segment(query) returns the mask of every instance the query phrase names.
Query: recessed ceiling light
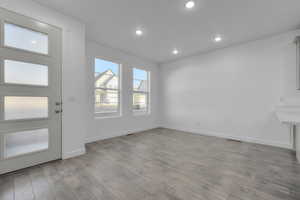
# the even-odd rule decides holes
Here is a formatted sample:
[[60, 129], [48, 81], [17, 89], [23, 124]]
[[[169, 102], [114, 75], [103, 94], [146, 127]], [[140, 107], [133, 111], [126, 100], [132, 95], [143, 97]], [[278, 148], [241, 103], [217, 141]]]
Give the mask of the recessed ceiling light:
[[191, 9], [195, 6], [195, 2], [191, 0], [189, 1], [187, 1], [185, 5], [185, 6], [187, 9]]
[[30, 42], [33, 44], [37, 44], [37, 41], [33, 40]]
[[175, 55], [179, 54], [179, 51], [176, 49], [175, 49], [171, 52]]
[[135, 32], [137, 36], [142, 36], [143, 35], [143, 31], [141, 29], [137, 29]]
[[214, 41], [217, 42], [221, 42], [222, 41], [222, 37], [218, 35], [216, 37], [215, 35]]

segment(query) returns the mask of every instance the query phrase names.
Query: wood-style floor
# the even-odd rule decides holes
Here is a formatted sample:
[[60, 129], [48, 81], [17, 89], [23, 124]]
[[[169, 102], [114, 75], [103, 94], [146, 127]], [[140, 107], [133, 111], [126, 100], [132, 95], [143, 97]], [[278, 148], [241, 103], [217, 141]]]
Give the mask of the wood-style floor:
[[288, 150], [255, 144], [243, 143], [212, 137], [203, 136], [166, 129], [155, 129], [149, 131], [93, 143], [87, 145], [87, 154], [76, 158], [62, 161], [56, 161], [0, 176], [0, 200], [53, 200], [144, 200], [300, 200], [300, 166], [296, 161], [294, 153]]

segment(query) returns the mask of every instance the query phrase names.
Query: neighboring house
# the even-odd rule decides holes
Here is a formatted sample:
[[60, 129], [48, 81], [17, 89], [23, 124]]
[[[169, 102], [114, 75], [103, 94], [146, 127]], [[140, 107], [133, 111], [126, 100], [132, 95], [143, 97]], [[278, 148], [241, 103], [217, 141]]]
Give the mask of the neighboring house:
[[95, 92], [95, 104], [97, 109], [98, 107], [99, 112], [109, 110], [116, 109], [118, 101], [118, 91], [112, 89], [118, 89], [118, 76], [115, 75], [110, 69], [99, 74], [95, 74], [95, 87], [101, 89], [96, 89]]
[[117, 89], [118, 87], [118, 77], [110, 70], [108, 70], [96, 75], [95, 76], [95, 87], [100, 88], [104, 88]]
[[134, 91], [137, 91], [133, 93], [133, 108], [136, 110], [144, 110], [146, 106], [147, 97], [145, 93], [142, 93], [147, 91], [147, 81], [145, 80], [140, 80], [139, 83], [139, 85], [135, 86]]
[[[98, 74], [95, 74], [95, 87], [99, 88], [95, 90], [95, 102], [96, 110], [99, 112], [112, 111], [117, 109], [118, 103], [118, 91], [112, 89], [118, 89], [118, 76], [115, 75], [112, 70], [108, 70]], [[147, 98], [145, 94], [139, 92], [147, 91], [147, 81], [143, 80], [139, 81], [139, 85], [135, 86], [134, 91], [138, 91], [137, 92], [133, 94], [133, 101], [134, 109], [137, 110], [141, 110], [145, 108]]]
[[145, 80], [141, 80], [139, 85], [138, 86], [136, 90], [139, 91], [145, 91], [143, 92], [147, 91], [147, 81]]

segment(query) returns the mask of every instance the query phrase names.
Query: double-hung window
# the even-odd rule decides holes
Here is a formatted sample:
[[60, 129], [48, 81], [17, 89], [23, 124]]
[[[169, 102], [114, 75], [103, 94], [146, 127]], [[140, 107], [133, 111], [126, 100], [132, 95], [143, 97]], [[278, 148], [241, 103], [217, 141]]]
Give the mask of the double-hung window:
[[97, 58], [95, 59], [94, 80], [95, 84], [94, 93], [95, 99], [94, 106], [95, 114], [100, 116], [111, 115], [120, 115], [120, 64], [114, 63], [113, 62]]
[[150, 97], [150, 72], [143, 70], [135, 68], [133, 68], [133, 112], [135, 113], [139, 113], [144, 114], [149, 113], [150, 109], [149, 107]]

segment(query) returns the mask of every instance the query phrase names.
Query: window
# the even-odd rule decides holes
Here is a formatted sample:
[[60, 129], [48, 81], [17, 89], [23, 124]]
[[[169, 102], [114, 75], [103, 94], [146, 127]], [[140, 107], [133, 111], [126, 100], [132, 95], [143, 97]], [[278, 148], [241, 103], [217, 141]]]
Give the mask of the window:
[[42, 129], [32, 130], [26, 131], [22, 131], [8, 134], [4, 135], [5, 145], [5, 158], [8, 158], [21, 155], [39, 151], [46, 150], [49, 148], [49, 135], [48, 130], [49, 129], [46, 128]]
[[13, 24], [5, 23], [4, 26], [4, 42], [5, 46], [11, 47], [28, 51], [35, 52], [35, 53], [48, 54], [48, 35], [43, 33], [42, 33], [18, 26]]
[[48, 97], [41, 97], [19, 96], [5, 96], [4, 99], [4, 119], [7, 120], [13, 120], [28, 119], [43, 118], [47, 118], [48, 116]]
[[136, 113], [145, 113], [149, 112], [149, 103], [150, 95], [149, 93], [150, 89], [149, 85], [150, 86], [149, 82], [150, 72], [148, 72], [144, 70], [133, 68], [133, 111]]
[[95, 87], [94, 91], [95, 97], [95, 102], [94, 106], [95, 114], [120, 114], [120, 80], [119, 76], [120, 72], [120, 65], [112, 62], [96, 58], [95, 61], [95, 68], [94, 72], [95, 80]]
[[30, 63], [16, 61], [10, 60], [4, 60], [4, 83], [15, 84], [31, 85], [40, 86], [48, 86], [48, 67], [49, 66]]

